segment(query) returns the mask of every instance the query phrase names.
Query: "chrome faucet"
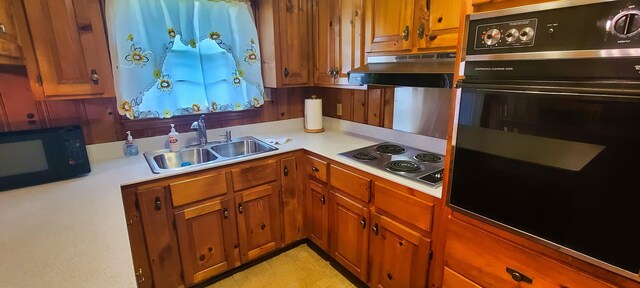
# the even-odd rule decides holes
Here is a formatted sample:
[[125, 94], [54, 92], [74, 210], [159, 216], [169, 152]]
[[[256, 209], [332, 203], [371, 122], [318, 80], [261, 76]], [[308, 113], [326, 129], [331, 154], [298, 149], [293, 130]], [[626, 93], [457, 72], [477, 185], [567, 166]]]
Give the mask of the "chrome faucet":
[[199, 120], [192, 123], [191, 128], [193, 130], [197, 131], [197, 135], [199, 143], [199, 145], [206, 145], [208, 141], [207, 138], [207, 132], [204, 120], [205, 115], [202, 115], [199, 119]]

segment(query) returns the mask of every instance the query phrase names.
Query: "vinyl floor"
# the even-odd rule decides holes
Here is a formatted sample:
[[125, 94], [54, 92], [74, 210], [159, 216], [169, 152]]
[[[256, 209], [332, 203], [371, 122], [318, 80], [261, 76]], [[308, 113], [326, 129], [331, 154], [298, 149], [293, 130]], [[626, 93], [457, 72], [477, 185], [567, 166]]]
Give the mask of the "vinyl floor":
[[350, 288], [356, 286], [335, 269], [326, 261], [305, 244], [303, 244], [290, 250], [247, 269], [238, 272], [230, 276], [208, 286], [206, 288], [251, 288], [255, 287], [266, 288], [291, 288], [295, 287], [306, 288]]

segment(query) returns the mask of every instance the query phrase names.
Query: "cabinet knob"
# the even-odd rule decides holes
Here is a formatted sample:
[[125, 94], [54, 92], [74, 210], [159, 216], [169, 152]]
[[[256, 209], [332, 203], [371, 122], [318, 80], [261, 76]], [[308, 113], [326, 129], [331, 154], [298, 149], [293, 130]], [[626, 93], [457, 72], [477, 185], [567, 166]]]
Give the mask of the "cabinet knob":
[[0, 23], [0, 31], [3, 33], [7, 32], [6, 31], [5, 25], [2, 23]]
[[443, 19], [443, 17], [439, 17], [437, 20], [438, 23], [442, 23]]
[[360, 223], [363, 229], [367, 228], [366, 227], [366, 217], [362, 217], [362, 221], [361, 219]]
[[161, 197], [156, 196], [154, 200], [154, 207], [156, 211], [157, 211], [161, 210], [162, 206], [162, 204], [160, 198]]
[[506, 267], [506, 272], [510, 274], [513, 280], [517, 282], [523, 282], [531, 284], [533, 280], [529, 277], [522, 273], [509, 267]]
[[425, 34], [425, 25], [424, 23], [420, 23], [420, 24], [417, 30], [418, 38], [422, 40], [424, 38]]
[[94, 85], [98, 85], [99, 83], [99, 76], [96, 70], [94, 69], [91, 70], [91, 75], [90, 77]]
[[223, 211], [223, 216], [226, 220], [229, 216], [229, 212], [227, 208], [224, 208]]
[[312, 165], [311, 170], [314, 172], [319, 172], [320, 171], [317, 167], [313, 166]]
[[428, 37], [429, 41], [433, 41], [437, 39], [438, 35], [431, 35]]
[[402, 38], [405, 40], [403, 41], [408, 41], [409, 39], [409, 37], [410, 29], [408, 25], [406, 25], [405, 28], [402, 33]]
[[322, 205], [325, 205], [326, 202], [325, 195], [322, 195], [321, 200]]
[[372, 230], [376, 236], [377, 236], [379, 232], [378, 233], [379, 229], [378, 231], [378, 225], [379, 224], [375, 223], [372, 228]]
[[239, 214], [242, 214], [244, 212], [243, 208], [243, 204], [241, 203], [239, 203], [238, 206], [238, 210]]
[[289, 71], [287, 67], [286, 68], [285, 66], [284, 71], [283, 73], [285, 78], [288, 78], [289, 74]]
[[285, 177], [288, 176], [289, 172], [289, 170], [287, 166], [285, 164], [284, 168], [283, 173]]

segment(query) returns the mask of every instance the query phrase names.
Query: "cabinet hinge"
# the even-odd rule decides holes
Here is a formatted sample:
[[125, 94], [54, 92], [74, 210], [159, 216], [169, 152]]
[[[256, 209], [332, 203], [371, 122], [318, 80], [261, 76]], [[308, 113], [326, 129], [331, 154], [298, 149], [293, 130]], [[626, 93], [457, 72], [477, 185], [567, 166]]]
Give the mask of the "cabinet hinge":
[[431, 249], [429, 252], [429, 255], [428, 256], [430, 262], [433, 258], [433, 252]]
[[178, 230], [177, 229], [175, 220], [173, 220], [172, 225], [174, 231]]
[[43, 82], [42, 77], [39, 73], [36, 78], [37, 82], [37, 83], [39, 86], [43, 86]]

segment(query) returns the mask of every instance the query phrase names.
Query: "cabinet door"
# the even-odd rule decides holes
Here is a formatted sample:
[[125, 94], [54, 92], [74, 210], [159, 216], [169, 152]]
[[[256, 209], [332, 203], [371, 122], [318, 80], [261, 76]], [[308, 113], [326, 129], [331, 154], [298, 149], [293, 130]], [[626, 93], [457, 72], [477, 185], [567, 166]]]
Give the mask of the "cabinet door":
[[363, 4], [364, 0], [341, 0], [338, 13], [339, 15], [339, 39], [336, 62], [335, 66], [337, 75], [336, 84], [340, 84], [344, 85], [348, 84], [348, 72], [361, 66], [364, 62], [364, 48], [363, 43], [364, 29]]
[[369, 231], [368, 227], [369, 221], [369, 209], [343, 196], [338, 193], [332, 192], [331, 197], [332, 206], [331, 209], [331, 225], [332, 229], [331, 236], [332, 240], [331, 247], [331, 254], [335, 259], [352, 273], [366, 283], [368, 279], [368, 257], [369, 245], [368, 247]]
[[[153, 287], [178, 287], [184, 285], [180, 276], [181, 270], [179, 253], [177, 241], [173, 229], [173, 218], [170, 212], [170, 198], [166, 192], [165, 187], [156, 187], [148, 189], [136, 191], [139, 206], [149, 260], [151, 267]], [[137, 275], [140, 281], [145, 274], [148, 278], [149, 273], [146, 274], [140, 273], [144, 275]], [[140, 286], [145, 286], [149, 285], [147, 282]]]
[[250, 189], [235, 196], [235, 199], [241, 256], [242, 262], [245, 263], [276, 249], [281, 247], [281, 224], [279, 208], [278, 185], [274, 183]]
[[24, 2], [30, 29], [35, 49], [45, 96], [86, 97], [114, 97], [113, 81], [103, 21], [99, 1], [95, 0], [76, 0], [72, 1], [52, 0], [31, 0]]
[[336, 28], [339, 24], [336, 20], [335, 6], [338, 6], [338, 1], [317, 0], [313, 0], [313, 41], [315, 49], [314, 60], [314, 84], [322, 84], [329, 85], [334, 84], [334, 79], [330, 73], [336, 66], [336, 47], [337, 37]]
[[430, 48], [451, 47], [451, 50], [455, 50], [458, 40], [458, 30], [460, 18], [460, 10], [462, 7], [462, 0], [431, 0], [428, 2], [429, 22], [429, 30], [428, 34], [425, 38], [427, 42], [427, 47]]
[[308, 84], [309, 66], [309, 56], [308, 33], [309, 35], [308, 22], [310, 12], [307, 1], [297, 0], [299, 1], [289, 0], [279, 0], [279, 11], [278, 15], [279, 23], [280, 58], [283, 78], [282, 83], [285, 85], [295, 85]]
[[391, 52], [410, 51], [412, 47], [411, 38], [414, 11], [413, 0], [371, 0], [367, 1], [366, 20], [366, 36], [365, 43], [367, 52]]
[[236, 233], [233, 224], [228, 199], [207, 201], [199, 205], [175, 213], [175, 219], [182, 263], [184, 271], [184, 279], [187, 285], [195, 284], [229, 269], [234, 267], [236, 262], [233, 249], [237, 242]]
[[17, 25], [14, 13], [23, 13], [20, 8], [19, 3], [16, 3], [17, 0], [0, 0], [0, 64], [4, 64], [21, 65], [23, 62], [23, 51], [18, 38], [18, 31], [16, 25]]
[[302, 192], [301, 183], [297, 183], [299, 179], [296, 162], [296, 157], [292, 156], [280, 160], [281, 174], [280, 178], [282, 187], [281, 191], [282, 199], [283, 221], [283, 244], [289, 244], [304, 238], [304, 221], [302, 203]]
[[310, 179], [307, 186], [307, 199], [310, 199], [307, 203], [308, 211], [309, 239], [325, 251], [328, 251], [328, 208], [327, 204], [328, 200], [328, 196], [326, 192], [326, 186]]
[[418, 233], [407, 228], [385, 217], [374, 214], [372, 218], [371, 253], [372, 264], [373, 266], [371, 278], [374, 287], [426, 287], [429, 263], [429, 253], [431, 241]]

